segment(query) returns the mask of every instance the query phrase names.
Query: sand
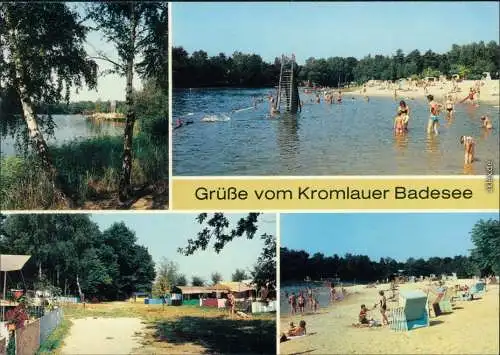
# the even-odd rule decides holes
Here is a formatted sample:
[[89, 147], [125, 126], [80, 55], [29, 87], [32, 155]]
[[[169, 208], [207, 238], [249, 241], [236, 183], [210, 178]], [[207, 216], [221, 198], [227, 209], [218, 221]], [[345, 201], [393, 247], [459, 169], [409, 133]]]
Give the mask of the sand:
[[[302, 318], [307, 322], [307, 336], [289, 341], [280, 344], [280, 354], [304, 354], [434, 354], [499, 354], [499, 285], [488, 285], [486, 294], [480, 300], [457, 302], [453, 313], [435, 317], [431, 314], [431, 327], [421, 328], [402, 333], [396, 333], [387, 327], [369, 328], [353, 328], [352, 323], [356, 322], [362, 302], [371, 308], [377, 301], [378, 290], [388, 290], [390, 285], [386, 284], [373, 289], [360, 286], [348, 288], [351, 295], [343, 301], [321, 310], [319, 314], [289, 317], [281, 316], [280, 329], [285, 332], [291, 320], [297, 325]], [[399, 286], [401, 290], [426, 287], [424, 283], [407, 283]], [[373, 319], [381, 320], [378, 309], [368, 312]], [[459, 280], [451, 282], [471, 285], [472, 281]], [[396, 303], [389, 302], [389, 311]], [[386, 295], [390, 296], [391, 291], [386, 291]], [[289, 310], [281, 310], [283, 315]]]
[[83, 318], [81, 319], [73, 319], [69, 335], [64, 341], [64, 345], [62, 349], [62, 354], [129, 354], [134, 353], [136, 348], [140, 347], [141, 334], [145, 328], [140, 319], [136, 318]]
[[[423, 88], [410, 88], [408, 84], [403, 85], [401, 90], [397, 90], [397, 99], [413, 100], [414, 99], [422, 99], [426, 97], [426, 95], [431, 94], [438, 100], [443, 101], [445, 96], [451, 89], [451, 82], [441, 83], [438, 82], [428, 87], [428, 93], [425, 93]], [[479, 104], [483, 103], [492, 105], [498, 107], [500, 103], [500, 91], [499, 80], [485, 80], [480, 93]], [[381, 85], [377, 85], [373, 86], [367, 86], [366, 96], [370, 97], [394, 97], [394, 89], [388, 89]], [[455, 101], [458, 102], [465, 98], [468, 94], [470, 88], [474, 86], [475, 81], [469, 80], [465, 80], [457, 84], [460, 91], [456, 93], [453, 93]], [[363, 95], [359, 89], [358, 91], [346, 92], [346, 97], [352, 94], [358, 96]]]

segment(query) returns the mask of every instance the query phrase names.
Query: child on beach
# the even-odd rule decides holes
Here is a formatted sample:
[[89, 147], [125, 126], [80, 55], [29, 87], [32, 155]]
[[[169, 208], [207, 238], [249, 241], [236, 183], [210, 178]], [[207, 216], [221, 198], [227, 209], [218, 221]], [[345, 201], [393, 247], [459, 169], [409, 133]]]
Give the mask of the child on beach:
[[364, 305], [366, 304], [362, 304], [360, 312], [358, 316], [358, 323], [353, 323], [352, 326], [359, 328], [365, 327], [369, 327], [378, 326], [377, 322], [370, 318], [369, 320], [368, 315], [368, 311], [371, 311]]
[[464, 145], [464, 158], [465, 164], [470, 164], [473, 162], [474, 156], [475, 147], [475, 143], [474, 139], [470, 136], [461, 136], [460, 139], [460, 143]]

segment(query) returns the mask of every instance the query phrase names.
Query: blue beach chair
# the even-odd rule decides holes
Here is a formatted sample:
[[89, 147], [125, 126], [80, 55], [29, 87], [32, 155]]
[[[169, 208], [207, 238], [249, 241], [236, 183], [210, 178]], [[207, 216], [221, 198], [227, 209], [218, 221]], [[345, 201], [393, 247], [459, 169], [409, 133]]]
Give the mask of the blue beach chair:
[[422, 291], [406, 291], [408, 292], [400, 291], [400, 306], [392, 310], [392, 321], [389, 327], [395, 331], [407, 331], [422, 327], [429, 327], [429, 316], [427, 304], [428, 304], [428, 295]]
[[486, 284], [483, 282], [478, 282], [472, 286], [469, 292], [473, 298], [476, 296], [482, 296], [485, 294], [486, 288]]

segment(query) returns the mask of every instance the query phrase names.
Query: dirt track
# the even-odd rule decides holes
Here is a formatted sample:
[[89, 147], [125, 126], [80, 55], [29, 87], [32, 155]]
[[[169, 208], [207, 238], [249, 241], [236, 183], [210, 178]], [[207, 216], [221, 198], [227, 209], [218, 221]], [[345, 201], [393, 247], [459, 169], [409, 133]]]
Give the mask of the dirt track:
[[129, 354], [141, 346], [141, 333], [144, 332], [145, 327], [141, 320], [137, 318], [84, 318], [72, 320], [72, 325], [68, 336], [64, 341], [64, 345], [62, 349], [62, 354]]

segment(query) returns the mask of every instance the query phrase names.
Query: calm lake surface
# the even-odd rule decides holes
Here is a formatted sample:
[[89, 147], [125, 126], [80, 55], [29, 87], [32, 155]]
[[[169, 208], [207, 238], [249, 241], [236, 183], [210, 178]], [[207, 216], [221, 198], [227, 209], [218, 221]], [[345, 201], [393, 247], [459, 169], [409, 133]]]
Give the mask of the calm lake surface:
[[[44, 136], [49, 145], [61, 145], [73, 141], [86, 139], [91, 137], [95, 137], [109, 135], [118, 135], [123, 134], [123, 126], [121, 125], [108, 122], [99, 122], [86, 119], [83, 115], [53, 115], [55, 126], [54, 131], [54, 135], [51, 137]], [[15, 137], [9, 135], [1, 136], [0, 148], [2, 156], [9, 156], [16, 155]]]
[[[403, 136], [395, 137], [392, 130], [394, 118], [399, 100], [371, 97], [368, 103], [358, 96], [353, 100], [349, 93], [345, 94], [342, 104], [311, 103], [313, 96], [304, 94], [301, 89], [301, 100], [305, 103], [302, 112], [296, 115], [269, 116], [269, 104], [266, 100], [254, 107], [254, 97], [263, 98], [271, 93], [271, 89], [189, 89], [173, 91], [173, 122], [180, 118], [194, 122], [173, 131], [173, 174], [183, 176], [252, 175], [388, 175], [485, 174], [487, 161], [499, 162], [498, 108], [486, 105], [475, 107], [457, 103], [455, 119], [448, 123], [441, 113], [439, 136], [427, 135], [428, 108], [426, 100], [406, 100], [412, 111], [409, 126], [409, 132]], [[464, 170], [463, 149], [459, 142], [460, 135], [471, 135], [477, 139], [476, 161], [471, 168]], [[487, 113], [492, 120], [495, 129], [487, 134], [481, 127], [480, 117]], [[213, 122], [201, 122], [203, 118]]]

